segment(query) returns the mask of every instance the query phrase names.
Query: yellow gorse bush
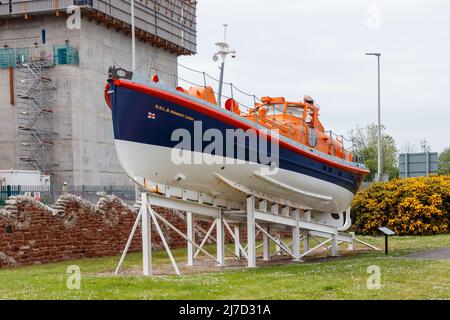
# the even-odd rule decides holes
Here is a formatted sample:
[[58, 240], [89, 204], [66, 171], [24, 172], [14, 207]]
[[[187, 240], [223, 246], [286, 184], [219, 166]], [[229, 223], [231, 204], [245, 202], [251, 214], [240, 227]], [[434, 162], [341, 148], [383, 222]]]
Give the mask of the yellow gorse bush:
[[352, 204], [353, 230], [361, 234], [376, 234], [378, 227], [385, 226], [393, 230], [400, 235], [427, 235], [449, 232], [450, 208], [450, 175], [445, 176], [438, 176], [398, 179], [383, 183], [374, 183], [368, 188], [358, 193], [355, 197]]

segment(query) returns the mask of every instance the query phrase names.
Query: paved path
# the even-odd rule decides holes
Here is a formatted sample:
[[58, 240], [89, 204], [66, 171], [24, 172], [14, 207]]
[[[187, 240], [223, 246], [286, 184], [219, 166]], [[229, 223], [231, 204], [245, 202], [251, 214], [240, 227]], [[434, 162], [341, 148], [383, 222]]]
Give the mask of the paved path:
[[404, 256], [404, 258], [411, 259], [450, 259], [450, 247], [443, 247], [445, 248], [440, 248], [421, 252], [408, 255]]

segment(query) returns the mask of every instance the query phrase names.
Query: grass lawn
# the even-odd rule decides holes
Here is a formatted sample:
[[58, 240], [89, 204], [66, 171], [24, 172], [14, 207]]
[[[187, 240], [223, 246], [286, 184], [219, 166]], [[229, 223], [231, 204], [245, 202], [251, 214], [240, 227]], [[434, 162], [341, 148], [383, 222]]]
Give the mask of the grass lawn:
[[[450, 260], [413, 260], [401, 258], [405, 254], [438, 247], [450, 246], [450, 234], [428, 237], [392, 237], [389, 244], [393, 251], [390, 256], [385, 256], [383, 252], [365, 252], [324, 262], [303, 263], [265, 267], [250, 270], [245, 268], [216, 272], [178, 276], [172, 275], [149, 278], [140, 276], [128, 275], [116, 276], [112, 274], [120, 257], [77, 260], [51, 264], [7, 269], [0, 269], [0, 299], [450, 299]], [[70, 290], [66, 288], [67, 267], [71, 265], [77, 265], [82, 269], [81, 290]], [[368, 290], [366, 284], [368, 276], [367, 267], [374, 265], [381, 267], [381, 289]], [[129, 254], [124, 265], [124, 271], [139, 268], [141, 264], [141, 254]], [[153, 252], [153, 265], [165, 265], [170, 262], [164, 252]], [[383, 238], [365, 237], [361, 239], [383, 248]], [[185, 249], [173, 250], [177, 261], [185, 261]]]

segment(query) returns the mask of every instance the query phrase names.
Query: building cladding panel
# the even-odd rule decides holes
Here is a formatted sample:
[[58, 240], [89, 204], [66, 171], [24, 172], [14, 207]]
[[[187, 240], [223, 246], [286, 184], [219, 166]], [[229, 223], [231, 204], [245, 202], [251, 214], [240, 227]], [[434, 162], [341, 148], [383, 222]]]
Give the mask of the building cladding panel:
[[[196, 50], [196, 1], [188, 0], [135, 0], [135, 22], [138, 38], [157, 44], [179, 54], [193, 54]], [[130, 0], [117, 0], [113, 1], [107, 0], [33, 0], [29, 1], [17, 0], [1, 1], [0, 8], [0, 17], [23, 17], [28, 18], [33, 15], [50, 13], [63, 14], [72, 4], [80, 7], [84, 15], [96, 20], [110, 27], [129, 31], [131, 20], [131, 11]]]
[[[131, 69], [131, 45], [130, 36], [126, 29], [116, 28], [102, 22], [88, 14], [83, 13], [80, 30], [69, 30], [66, 25], [67, 15], [57, 14], [53, 11], [30, 15], [25, 19], [22, 12], [15, 16], [4, 14], [6, 1], [2, 2], [0, 14], [0, 50], [6, 45], [10, 48], [30, 47], [37, 43], [40, 47], [43, 29], [46, 36], [46, 46], [59, 45], [70, 45], [78, 50], [79, 58], [79, 65], [55, 65], [51, 70], [51, 77], [57, 87], [53, 94], [53, 128], [57, 134], [54, 138], [53, 152], [57, 165], [54, 169], [53, 183], [62, 183], [91, 185], [126, 184], [130, 183], [119, 164], [115, 151], [110, 110], [105, 105], [103, 93], [106, 82], [108, 68], [114, 64]], [[17, 130], [15, 106], [10, 104], [9, 69], [0, 69], [0, 150], [1, 169], [20, 169], [17, 164], [18, 151]], [[180, 48], [174, 48], [172, 44], [156, 43], [141, 36], [136, 43], [136, 51], [138, 71], [148, 74], [150, 65], [165, 72], [159, 75], [162, 82], [170, 86], [176, 86], [177, 62], [177, 55], [194, 53]], [[149, 3], [153, 1], [135, 1]], [[61, 6], [66, 2], [60, 1]]]

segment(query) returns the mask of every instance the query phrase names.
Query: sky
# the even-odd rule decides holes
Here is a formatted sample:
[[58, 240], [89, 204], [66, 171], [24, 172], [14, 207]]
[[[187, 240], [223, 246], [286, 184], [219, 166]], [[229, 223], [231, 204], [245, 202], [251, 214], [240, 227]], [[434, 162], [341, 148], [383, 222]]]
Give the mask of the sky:
[[[197, 14], [197, 55], [180, 57], [179, 62], [185, 66], [202, 71], [219, 78], [219, 62], [214, 62], [212, 58], [218, 48], [213, 44], [224, 39], [223, 23], [228, 24], [227, 41], [237, 54], [235, 59], [227, 58], [225, 69], [225, 82], [231, 82], [242, 90], [258, 96], [284, 96], [291, 100], [301, 100], [304, 95], [311, 95], [320, 106], [320, 119], [326, 129], [347, 136], [351, 130], [377, 121], [377, 57], [365, 56], [366, 52], [381, 52], [381, 111], [382, 123], [394, 138], [400, 151], [404, 150], [407, 144], [414, 145], [420, 152], [420, 142], [426, 139], [433, 151], [440, 152], [450, 145], [450, 0], [399, 0], [391, 1], [342, 0], [338, 1], [320, 0], [199, 0]], [[195, 82], [202, 82], [201, 76], [181, 67], [179, 71], [180, 77]], [[249, 104], [251, 99], [234, 91], [236, 99]], [[216, 86], [215, 82], [207, 78], [208, 84]], [[230, 94], [228, 85], [224, 90], [224, 94]]]

